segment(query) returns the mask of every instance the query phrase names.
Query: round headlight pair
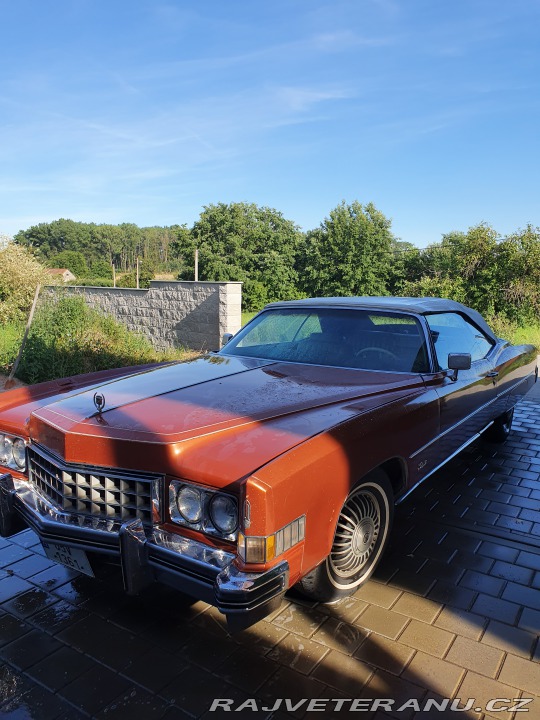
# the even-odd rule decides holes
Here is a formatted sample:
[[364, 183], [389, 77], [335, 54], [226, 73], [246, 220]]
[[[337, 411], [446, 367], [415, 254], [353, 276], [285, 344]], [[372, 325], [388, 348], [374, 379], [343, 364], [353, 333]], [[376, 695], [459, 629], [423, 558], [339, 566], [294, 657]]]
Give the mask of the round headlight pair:
[[[234, 499], [227, 495], [216, 493], [211, 498], [208, 505], [208, 512], [212, 523], [218, 531], [226, 535], [233, 533], [236, 529], [238, 524], [238, 516], [237, 505]], [[202, 521], [203, 515], [203, 495], [199, 489], [187, 486], [183, 486], [178, 493], [176, 501], [179, 512], [186, 521], [191, 524], [196, 524]]]
[[26, 446], [24, 441], [20, 438], [14, 438], [4, 435], [0, 435], [0, 463], [6, 465], [15, 465], [22, 470], [25, 468], [26, 460]]

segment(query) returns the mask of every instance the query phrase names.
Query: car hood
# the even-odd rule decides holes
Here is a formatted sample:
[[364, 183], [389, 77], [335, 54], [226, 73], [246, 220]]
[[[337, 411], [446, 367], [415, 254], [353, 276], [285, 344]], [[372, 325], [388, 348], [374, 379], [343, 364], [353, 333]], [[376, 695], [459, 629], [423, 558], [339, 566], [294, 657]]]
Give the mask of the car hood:
[[[422, 383], [421, 376], [345, 369], [211, 355], [194, 361], [155, 368], [65, 396], [50, 398], [49, 403], [34, 410], [30, 419], [31, 438], [72, 461], [106, 464], [104, 458], [112, 456], [111, 463], [121, 465], [137, 456], [136, 466], [141, 468], [149, 463], [148, 452], [142, 457], [141, 447], [154, 446], [154, 463], [157, 444], [167, 448], [169, 456], [185, 454], [188, 445], [205, 443], [207, 457], [217, 437], [227, 433], [229, 446], [239, 434], [244, 436], [243, 452], [252, 453], [257, 440], [266, 444], [266, 455], [274, 455], [315, 434], [371, 407], [389, 402], [397, 396], [414, 392]], [[96, 393], [102, 396], [104, 403], [101, 413], [96, 406]], [[117, 441], [113, 454], [110, 449], [112, 439]]]

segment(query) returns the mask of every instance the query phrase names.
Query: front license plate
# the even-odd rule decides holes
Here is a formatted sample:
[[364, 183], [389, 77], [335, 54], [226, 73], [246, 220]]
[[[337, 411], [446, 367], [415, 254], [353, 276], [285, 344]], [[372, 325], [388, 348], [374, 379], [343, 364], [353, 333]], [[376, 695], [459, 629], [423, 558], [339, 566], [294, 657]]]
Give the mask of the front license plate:
[[94, 578], [94, 573], [88, 560], [86, 553], [82, 550], [61, 545], [49, 542], [42, 543], [46, 556], [53, 561], [62, 564], [67, 567], [90, 576]]

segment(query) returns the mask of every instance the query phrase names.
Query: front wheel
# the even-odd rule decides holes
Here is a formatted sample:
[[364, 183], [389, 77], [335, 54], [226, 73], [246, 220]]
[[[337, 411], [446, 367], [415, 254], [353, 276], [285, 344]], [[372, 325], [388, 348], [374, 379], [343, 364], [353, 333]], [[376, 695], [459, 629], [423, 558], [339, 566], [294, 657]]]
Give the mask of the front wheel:
[[392, 488], [387, 476], [382, 470], [376, 470], [355, 486], [345, 501], [337, 522], [333, 543], [330, 553], [326, 559], [299, 581], [298, 588], [304, 595], [320, 602], [333, 602], [351, 594], [372, 575], [387, 545], [392, 524], [394, 508]]
[[504, 442], [508, 437], [510, 433], [514, 414], [514, 408], [497, 417], [493, 423], [483, 434], [483, 438], [491, 442], [500, 443]]

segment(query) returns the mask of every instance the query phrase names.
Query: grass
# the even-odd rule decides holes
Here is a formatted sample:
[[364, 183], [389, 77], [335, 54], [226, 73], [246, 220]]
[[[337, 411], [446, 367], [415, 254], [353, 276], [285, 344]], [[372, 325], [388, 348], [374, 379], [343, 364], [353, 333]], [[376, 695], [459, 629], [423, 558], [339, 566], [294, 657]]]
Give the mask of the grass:
[[[156, 350], [146, 337], [129, 331], [120, 323], [110, 317], [102, 315], [88, 307], [82, 298], [71, 297], [43, 304], [37, 311], [16, 377], [26, 382], [34, 383], [73, 375], [126, 366], [194, 358], [198, 353], [182, 349]], [[22, 326], [10, 324], [0, 327], [0, 372], [8, 373], [17, 355], [23, 330]]]
[[0, 328], [0, 372], [4, 374], [8, 374], [16, 358], [20, 345], [24, 331], [24, 324], [14, 322], [5, 325]]

